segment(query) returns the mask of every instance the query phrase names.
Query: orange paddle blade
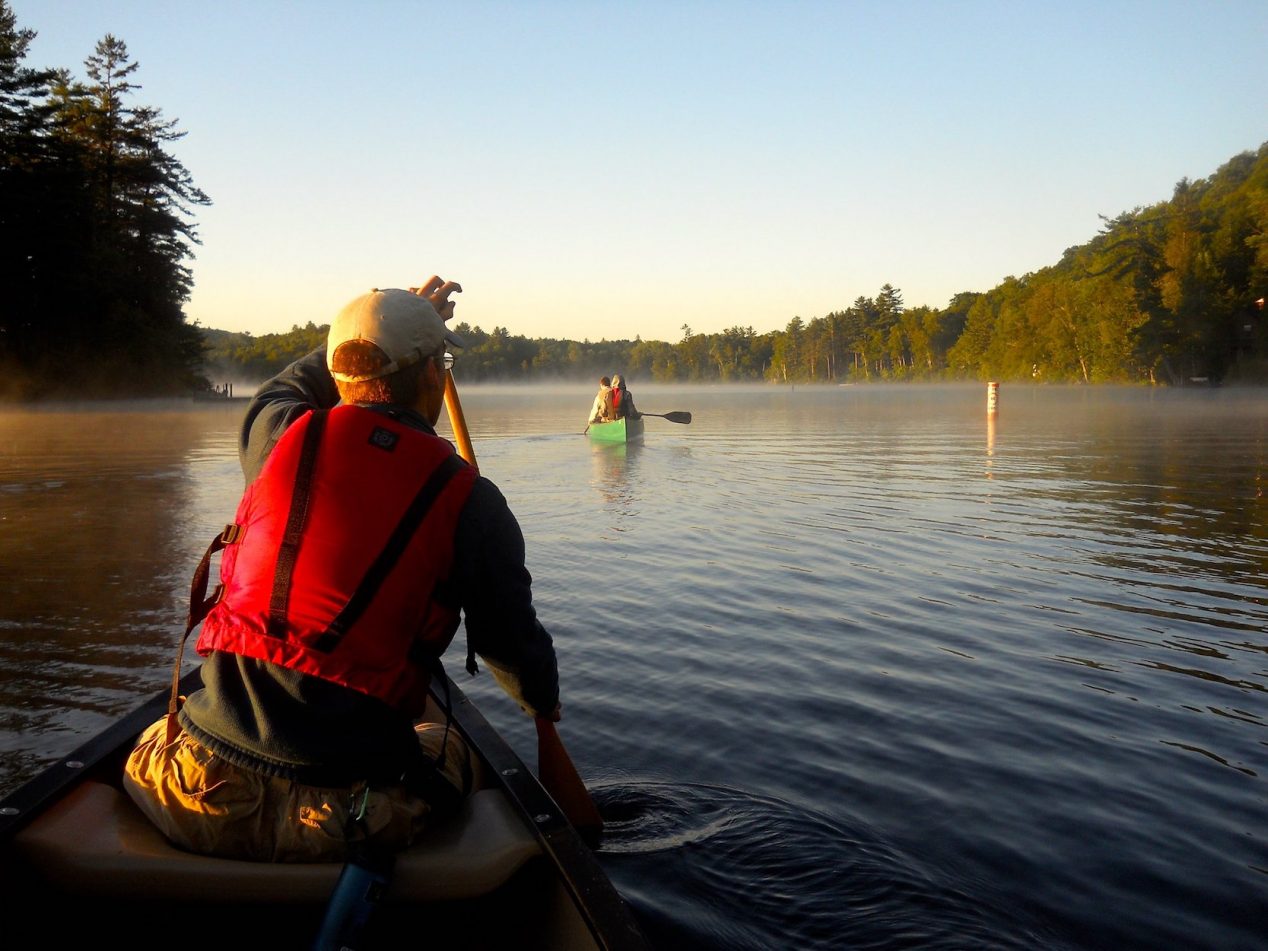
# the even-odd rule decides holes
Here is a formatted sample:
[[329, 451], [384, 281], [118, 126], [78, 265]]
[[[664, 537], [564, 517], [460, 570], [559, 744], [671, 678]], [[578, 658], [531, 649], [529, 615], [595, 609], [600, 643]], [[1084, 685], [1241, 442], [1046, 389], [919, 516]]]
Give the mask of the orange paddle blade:
[[600, 814], [575, 768], [552, 721], [542, 718], [536, 718], [538, 738], [538, 769], [540, 781], [574, 827], [585, 837], [597, 836], [602, 832], [603, 822]]

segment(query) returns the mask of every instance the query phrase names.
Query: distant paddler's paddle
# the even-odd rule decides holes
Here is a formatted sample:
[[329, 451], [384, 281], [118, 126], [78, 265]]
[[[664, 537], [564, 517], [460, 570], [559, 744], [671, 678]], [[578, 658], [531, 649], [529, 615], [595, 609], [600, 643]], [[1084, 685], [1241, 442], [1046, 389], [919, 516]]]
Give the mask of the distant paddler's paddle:
[[671, 422], [682, 424], [690, 424], [692, 421], [692, 413], [684, 411], [675, 411], [667, 414], [660, 414], [643, 412], [639, 412], [638, 416], [647, 416], [663, 418]]
[[[570, 822], [588, 843], [596, 841], [603, 828], [602, 818], [575, 768], [552, 721], [542, 717], [535, 717], [538, 736], [538, 769], [540, 781]], [[476, 466], [475, 456], [458, 397], [452, 371], [446, 369], [444, 400], [459, 453], [471, 466]]]

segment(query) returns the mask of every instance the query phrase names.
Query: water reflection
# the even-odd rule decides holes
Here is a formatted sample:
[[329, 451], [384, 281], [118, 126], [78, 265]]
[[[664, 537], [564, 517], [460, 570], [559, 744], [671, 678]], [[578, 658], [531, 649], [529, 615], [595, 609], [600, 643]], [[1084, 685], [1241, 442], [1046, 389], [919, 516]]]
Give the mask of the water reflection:
[[996, 416], [990, 413], [987, 417], [986, 442], [986, 465], [985, 474], [987, 479], [994, 479], [993, 466], [993, 460], [995, 453], [996, 431]]
[[636, 496], [633, 486], [636, 478], [639, 454], [644, 450], [641, 442], [625, 444], [612, 444], [594, 443], [590, 446], [592, 469], [591, 484], [603, 501], [622, 514], [633, 514], [630, 510]]
[[3, 614], [0, 618], [0, 680], [8, 697], [43, 699], [35, 704], [10, 701], [0, 713], [0, 786], [47, 755], [48, 735], [89, 729], [130, 707], [155, 684], [154, 668], [172, 662], [184, 608], [179, 592], [189, 584], [192, 516], [202, 489], [193, 460], [206, 459], [209, 422], [214, 429], [222, 418], [214, 413], [202, 421], [185, 406], [160, 404], [137, 409], [93, 408], [0, 413], [0, 442], [6, 447], [0, 466], [0, 564], [4, 564]]

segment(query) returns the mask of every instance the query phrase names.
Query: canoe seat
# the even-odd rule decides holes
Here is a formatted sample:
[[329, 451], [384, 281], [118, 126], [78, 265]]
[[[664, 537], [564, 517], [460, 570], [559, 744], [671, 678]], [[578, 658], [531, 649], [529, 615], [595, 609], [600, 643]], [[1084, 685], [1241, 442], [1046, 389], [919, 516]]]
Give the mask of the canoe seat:
[[[15, 844], [41, 876], [79, 894], [109, 897], [189, 898], [200, 893], [221, 901], [285, 903], [319, 901], [328, 897], [343, 867], [336, 863], [262, 863], [202, 856], [179, 850], [168, 842], [119, 788], [90, 780], [81, 784], [15, 837]], [[500, 789], [482, 789], [470, 795], [460, 816], [427, 830], [422, 841], [400, 855], [387, 900], [419, 901], [450, 900], [479, 896], [498, 888], [541, 849]]]

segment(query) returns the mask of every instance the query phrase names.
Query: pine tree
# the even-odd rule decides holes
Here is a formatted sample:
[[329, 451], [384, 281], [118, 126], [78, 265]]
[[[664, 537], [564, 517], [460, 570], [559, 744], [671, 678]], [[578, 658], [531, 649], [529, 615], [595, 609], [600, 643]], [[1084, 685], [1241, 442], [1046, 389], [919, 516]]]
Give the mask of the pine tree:
[[5, 0], [0, 0], [0, 285], [5, 288], [6, 306], [0, 309], [0, 371], [6, 381], [5, 394], [24, 392], [27, 385], [20, 371], [38, 349], [30, 334], [31, 319], [41, 304], [42, 291], [58, 258], [56, 233], [42, 212], [47, 196], [56, 189], [56, 175], [49, 141], [53, 110], [45, 101], [55, 74], [50, 70], [35, 70], [23, 64], [35, 31], [18, 27], [14, 13]]
[[92, 358], [92, 366], [99, 370], [96, 386], [109, 390], [112, 378], [144, 379], [153, 392], [176, 392], [198, 385], [202, 353], [201, 334], [184, 320], [183, 305], [188, 299], [192, 281], [186, 261], [198, 239], [191, 217], [193, 207], [211, 202], [193, 183], [188, 171], [165, 147], [185, 135], [155, 107], [130, 105], [131, 95], [140, 87], [132, 80], [140, 65], [130, 59], [125, 42], [107, 34], [86, 61], [89, 85], [63, 81], [54, 88], [61, 136], [78, 157], [90, 212], [84, 230], [87, 255], [85, 302], [75, 320], [73, 357]]

